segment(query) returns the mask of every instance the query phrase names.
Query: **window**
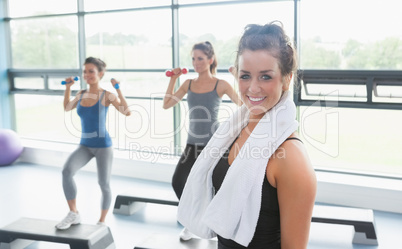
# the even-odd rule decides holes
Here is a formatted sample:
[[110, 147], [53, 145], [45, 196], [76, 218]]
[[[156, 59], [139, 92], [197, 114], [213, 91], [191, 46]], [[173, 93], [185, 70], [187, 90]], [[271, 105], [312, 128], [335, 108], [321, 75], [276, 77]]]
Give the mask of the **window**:
[[[169, 5], [171, 4], [171, 0], [151, 0], [153, 1], [145, 0], [137, 0], [133, 1], [121, 0], [108, 1], [88, 0], [84, 0], [84, 7], [86, 11], [90, 11], [111, 10], [128, 9], [133, 8], [152, 7], [164, 5]], [[143, 23], [145, 22], [140, 22]]]
[[220, 2], [224, 2], [229, 1], [231, 0], [217, 0], [219, 1], [215, 0], [178, 0], [179, 4], [195, 4], [200, 3], [213, 2], [213, 3]]
[[393, 174], [402, 175], [402, 156], [397, 151], [397, 147], [402, 121], [399, 117], [402, 106], [401, 92], [402, 88], [402, 32], [393, 28], [392, 23], [402, 23], [402, 18], [398, 13], [398, 2], [393, 0], [379, 1], [336, 1], [302, 0], [300, 4], [300, 68], [298, 80], [301, 86], [297, 102], [300, 107], [300, 130], [315, 167], [327, 170], [335, 170], [388, 175]]
[[77, 18], [73, 16], [65, 17], [52, 17], [29, 19], [14, 20], [10, 22], [11, 30], [12, 60], [14, 68], [23, 68], [27, 69], [32, 68], [45, 68], [49, 69], [78, 68], [78, 28]]
[[[116, 147], [128, 149], [135, 143], [141, 144], [143, 149], [155, 147], [164, 148], [164, 152], [175, 153], [177, 147], [185, 144], [187, 137], [187, 105], [185, 100], [177, 107], [178, 111], [162, 109], [162, 100], [168, 81], [164, 74], [164, 70], [172, 68], [174, 64], [190, 68], [190, 73], [180, 78], [181, 82], [195, 76], [191, 71], [192, 66], [190, 52], [195, 43], [208, 40], [213, 44], [218, 58], [218, 75], [237, 87], [233, 77], [226, 71], [233, 63], [238, 39], [247, 23], [263, 24], [275, 20], [281, 20], [289, 35], [293, 37], [293, 1], [259, 2], [240, 1], [234, 4], [227, 4], [223, 0], [220, 5], [215, 2], [207, 3], [178, 1], [179, 5], [173, 6], [171, 0], [147, 1], [115, 1], [111, 3], [88, 0], [82, 1], [82, 6], [70, 6], [63, 9], [52, 6], [45, 8], [34, 8], [30, 11], [21, 10], [21, 0], [18, 5], [10, 5], [10, 23], [12, 51], [12, 66], [11, 73], [16, 105], [16, 120], [18, 132], [23, 136], [37, 139], [63, 141], [73, 143], [77, 141], [77, 117], [75, 111], [68, 113], [62, 112], [62, 97], [64, 88], [60, 83], [65, 77], [79, 75], [82, 68], [82, 58], [90, 56], [102, 58], [107, 64], [107, 71], [102, 81], [102, 88], [114, 91], [109, 81], [112, 77], [121, 80], [121, 85], [133, 111], [132, 117], [123, 119], [111, 107], [109, 115], [109, 129]], [[48, 124], [44, 133], [40, 124], [31, 126], [25, 121], [33, 115], [46, 119], [46, 113], [51, 113], [61, 111]], [[221, 121], [228, 116], [236, 107], [225, 95], [220, 114]], [[85, 82], [80, 80], [73, 87], [73, 95], [81, 88], [86, 88]], [[238, 17], [251, 12], [256, 14], [246, 20]], [[173, 45], [172, 39], [178, 39], [179, 45], [176, 49]], [[29, 99], [36, 104], [28, 105], [21, 103]], [[174, 17], [175, 8], [178, 8], [177, 14], [178, 24]], [[225, 12], [225, 21], [221, 22], [221, 14]], [[209, 13], [211, 18], [204, 19], [205, 13]], [[61, 125], [58, 117], [66, 119]], [[202, 24], [193, 20], [205, 20]], [[43, 0], [42, 5], [51, 4]], [[176, 26], [178, 37], [174, 37]], [[177, 55], [178, 60], [173, 58]]]
[[371, 174], [383, 174], [388, 175], [395, 174], [402, 175], [402, 170], [401, 166], [402, 158], [399, 147], [397, 146], [402, 135], [401, 125], [402, 121], [400, 110], [377, 110], [367, 109], [345, 108], [309, 106], [304, 106], [300, 108], [301, 115], [300, 128], [304, 143], [308, 150], [311, 159], [316, 168], [327, 169], [339, 171], [360, 172], [365, 172]]
[[[114, 91], [110, 83], [111, 78], [118, 79], [133, 112], [132, 116], [127, 118], [110, 107], [107, 125], [115, 146], [123, 150], [134, 150], [165, 154], [177, 154], [177, 147], [183, 148], [187, 140], [188, 108], [185, 98], [175, 109], [163, 110], [162, 99], [168, 83], [163, 71], [174, 66], [188, 67], [191, 72], [182, 76], [179, 83], [194, 77], [190, 53], [193, 44], [209, 40], [214, 46], [218, 61], [218, 76], [232, 84], [236, 90], [238, 85], [226, 70], [234, 63], [237, 41], [248, 23], [264, 24], [276, 20], [280, 20], [291, 39], [296, 38], [300, 62], [299, 76], [295, 78], [301, 86], [296, 102], [299, 106], [300, 132], [314, 165], [321, 169], [372, 173], [377, 174], [402, 174], [400, 163], [402, 159], [395, 146], [398, 142], [402, 121], [398, 119], [402, 101], [402, 30], [394, 28], [394, 23], [402, 23], [398, 0], [352, 1], [343, 0], [259, 1], [226, 1], [177, 0], [135, 1], [117, 0], [112, 2], [91, 0], [63, 1], [37, 0], [34, 4], [26, 0], [7, 0], [9, 12], [3, 20], [8, 26], [4, 32], [10, 32], [10, 40], [5, 42], [11, 63], [8, 73], [12, 88], [16, 128], [22, 136], [35, 139], [78, 143], [80, 124], [76, 111], [65, 113], [62, 107], [64, 88], [60, 83], [65, 77], [81, 75], [83, 59], [89, 56], [101, 57], [107, 64], [107, 71], [102, 81], [102, 88]], [[238, 107], [224, 97], [218, 119], [223, 120]], [[87, 85], [81, 80], [74, 85], [72, 95]], [[295, 6], [299, 7], [298, 12], [294, 11]]]
[[326, 69], [371, 70], [402, 70], [402, 29], [394, 29], [394, 24], [402, 23], [402, 17], [399, 13], [399, 1], [395, 0], [373, 1], [356, 0], [352, 1], [344, 0], [337, 1], [307, 0], [302, 0], [300, 6], [300, 50], [301, 54], [300, 59], [302, 69]]
[[53, 0], [38, 0], [34, 2], [25, 0], [9, 0], [7, 1], [9, 8], [9, 17], [18, 17], [40, 15], [58, 14], [76, 12], [77, 10], [77, 1], [58, 1], [56, 5]]
[[314, 164], [319, 168], [335, 170], [346, 170], [358, 172], [367, 172], [373, 174], [402, 174], [400, 164], [402, 157], [397, 147], [400, 129], [397, 129], [402, 123], [399, 113], [402, 106], [402, 99], [399, 94], [402, 88], [402, 75], [398, 72], [374, 71], [362, 72], [346, 71], [323, 71], [305, 70], [300, 73], [299, 77], [301, 86], [297, 101], [300, 106], [300, 132], [303, 136], [310, 155]]
[[14, 94], [15, 101], [17, 130], [20, 136], [34, 139], [43, 140], [72, 143], [78, 143], [80, 136], [79, 129], [80, 131], [80, 121], [77, 116], [72, 113], [65, 113], [63, 110], [63, 96], [58, 96], [36, 95], [30, 94]]
[[[257, 3], [246, 3], [231, 5], [229, 8], [228, 5], [199, 6], [189, 7], [179, 9], [180, 57], [180, 66], [192, 68], [191, 53], [192, 46], [196, 43], [207, 41], [212, 43], [218, 61], [219, 77], [233, 84], [232, 86], [237, 90], [237, 85], [233, 78], [228, 72], [228, 68], [234, 64], [238, 41], [247, 24], [265, 24], [276, 20], [280, 20], [289, 36], [293, 37], [294, 30], [293, 25], [294, 20], [293, 11], [293, 2], [289, 1], [283, 1], [277, 2]], [[232, 103], [222, 103], [219, 115], [222, 121], [236, 109], [236, 105]], [[187, 129], [181, 129], [181, 144], [185, 146], [187, 137], [187, 130], [188, 120], [183, 127]], [[187, 106], [183, 106], [181, 110], [183, 117], [188, 113]], [[196, 77], [190, 74], [180, 79], [183, 83], [185, 79]], [[246, 18], [238, 18], [245, 15], [245, 13], [254, 13]], [[179, 1], [182, 3], [192, 3], [197, 1]], [[204, 20], [201, 22], [194, 22], [194, 20]], [[224, 100], [229, 101], [226, 95]], [[225, 13], [223, 20], [222, 13]], [[206, 14], [210, 18], [205, 18]]]
[[[160, 10], [132, 11], [102, 14], [95, 14], [86, 16], [85, 20], [86, 28], [86, 50], [87, 56], [92, 56], [102, 58], [107, 64], [109, 69], [158, 69], [169, 68], [172, 63], [172, 47], [171, 42], [172, 36], [171, 13], [170, 9], [162, 9]], [[155, 16], [157, 16], [159, 21], [155, 21]]]
[[[228, 69], [234, 63], [235, 57], [235, 52], [237, 48], [239, 38], [247, 24], [265, 24], [277, 20], [281, 21], [288, 35], [292, 38], [294, 33], [293, 22], [294, 22], [293, 9], [293, 2], [289, 1], [280, 1], [282, 2], [250, 3], [238, 4], [228, 7], [227, 5], [209, 6], [202, 7], [202, 6], [191, 7], [180, 9], [179, 14], [180, 48], [180, 60], [183, 65], [191, 67], [191, 58], [190, 54], [192, 46], [196, 43], [206, 41], [210, 41], [214, 47], [218, 60], [218, 68]], [[247, 13], [254, 13], [246, 18], [241, 18]], [[204, 20], [201, 22], [194, 22], [194, 20]], [[208, 18], [204, 17], [208, 14]]]

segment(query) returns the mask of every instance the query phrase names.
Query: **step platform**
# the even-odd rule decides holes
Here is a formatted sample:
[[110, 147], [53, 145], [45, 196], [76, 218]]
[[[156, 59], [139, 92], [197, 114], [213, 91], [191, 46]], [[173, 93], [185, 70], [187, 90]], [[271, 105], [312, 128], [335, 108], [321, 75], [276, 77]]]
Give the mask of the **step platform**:
[[127, 191], [122, 194], [117, 195], [116, 198], [113, 213], [117, 214], [128, 215], [132, 215], [140, 209], [144, 207], [146, 203], [160, 204], [178, 206], [179, 201], [175, 194], [173, 190], [169, 189], [154, 189], [148, 188], [150, 189], [139, 189]]
[[181, 241], [177, 235], [175, 236], [163, 234], [153, 234], [138, 245], [133, 248], [136, 249], [217, 249], [217, 240], [208, 240], [196, 238], [192, 238], [191, 240], [185, 241]]
[[326, 223], [329, 224], [349, 225], [353, 226], [355, 231], [352, 243], [356, 244], [373, 245], [378, 245], [377, 237], [376, 233], [374, 215], [373, 210], [369, 209], [356, 208], [336, 206], [315, 205], [313, 211], [312, 222]]
[[69, 244], [71, 249], [115, 249], [113, 237], [108, 226], [89, 225], [83, 224], [75, 225], [66, 230], [56, 230], [55, 225], [59, 222], [39, 219], [26, 218], [22, 218], [0, 229], [0, 249], [21, 249], [26, 247], [36, 241], [43, 241], [59, 243]]
[[[315, 204], [313, 211], [312, 222], [317, 222], [321, 223], [345, 225], [349, 225], [353, 226], [355, 231], [352, 243], [367, 245], [378, 245], [376, 233], [375, 223], [373, 210], [369, 209], [334, 206]], [[117, 196], [113, 212], [117, 214], [131, 215], [145, 205], [145, 203], [151, 203], [177, 206], [179, 202], [172, 189], [170, 188], [162, 191], [152, 190], [136, 190], [128, 191], [123, 194]]]

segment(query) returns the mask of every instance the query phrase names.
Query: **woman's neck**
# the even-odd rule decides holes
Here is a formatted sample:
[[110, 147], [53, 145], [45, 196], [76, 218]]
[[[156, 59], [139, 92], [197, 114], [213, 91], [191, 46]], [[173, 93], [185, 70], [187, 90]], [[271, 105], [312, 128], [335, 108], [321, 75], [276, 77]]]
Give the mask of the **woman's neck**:
[[248, 124], [246, 126], [251, 132], [257, 125], [263, 116], [264, 115], [250, 115]]
[[209, 70], [205, 70], [207, 71], [201, 72], [198, 74], [198, 79], [202, 80], [206, 80], [214, 78], [213, 77], [213, 76]]
[[99, 87], [99, 83], [95, 84], [90, 84], [89, 87], [88, 92], [93, 93], [97, 93], [102, 89]]

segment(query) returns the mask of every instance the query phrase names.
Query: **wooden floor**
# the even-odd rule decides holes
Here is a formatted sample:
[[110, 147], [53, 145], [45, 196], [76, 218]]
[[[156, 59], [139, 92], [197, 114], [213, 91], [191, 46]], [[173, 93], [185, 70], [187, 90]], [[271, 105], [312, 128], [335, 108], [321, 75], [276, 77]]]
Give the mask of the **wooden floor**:
[[[52, 220], [61, 220], [68, 212], [62, 189], [60, 168], [22, 163], [17, 163], [11, 166], [0, 167], [0, 227], [6, 226], [22, 217]], [[117, 249], [133, 249], [154, 234], [166, 236], [177, 237], [182, 227], [176, 220], [177, 207], [168, 205], [147, 204], [145, 208], [131, 216], [115, 214], [112, 211], [116, 195], [135, 188], [150, 188], [154, 189], [170, 187], [169, 184], [153, 182], [125, 177], [113, 176], [111, 181], [113, 194], [111, 209], [106, 222], [112, 232]], [[380, 249], [402, 249], [402, 214], [398, 214], [375, 211], [375, 217], [379, 246], [371, 246], [355, 245], [351, 243], [353, 234], [353, 227], [349, 226], [312, 223], [310, 234], [309, 249], [347, 249], [351, 248]], [[84, 224], [96, 224], [100, 210], [100, 192], [95, 173], [80, 171], [76, 176], [78, 191], [78, 207]], [[47, 249], [69, 248], [68, 245], [45, 242], [38, 242], [31, 245], [26, 249]]]

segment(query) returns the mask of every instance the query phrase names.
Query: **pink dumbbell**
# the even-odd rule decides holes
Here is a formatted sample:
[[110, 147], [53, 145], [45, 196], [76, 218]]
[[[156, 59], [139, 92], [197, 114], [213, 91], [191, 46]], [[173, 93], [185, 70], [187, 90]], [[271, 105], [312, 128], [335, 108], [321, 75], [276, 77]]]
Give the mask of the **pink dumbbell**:
[[[167, 77], [170, 77], [174, 75], [173, 71], [171, 70], [167, 70], [165, 73]], [[182, 68], [181, 72], [182, 74], [186, 74], [188, 73], [188, 69], [186, 68]]]

